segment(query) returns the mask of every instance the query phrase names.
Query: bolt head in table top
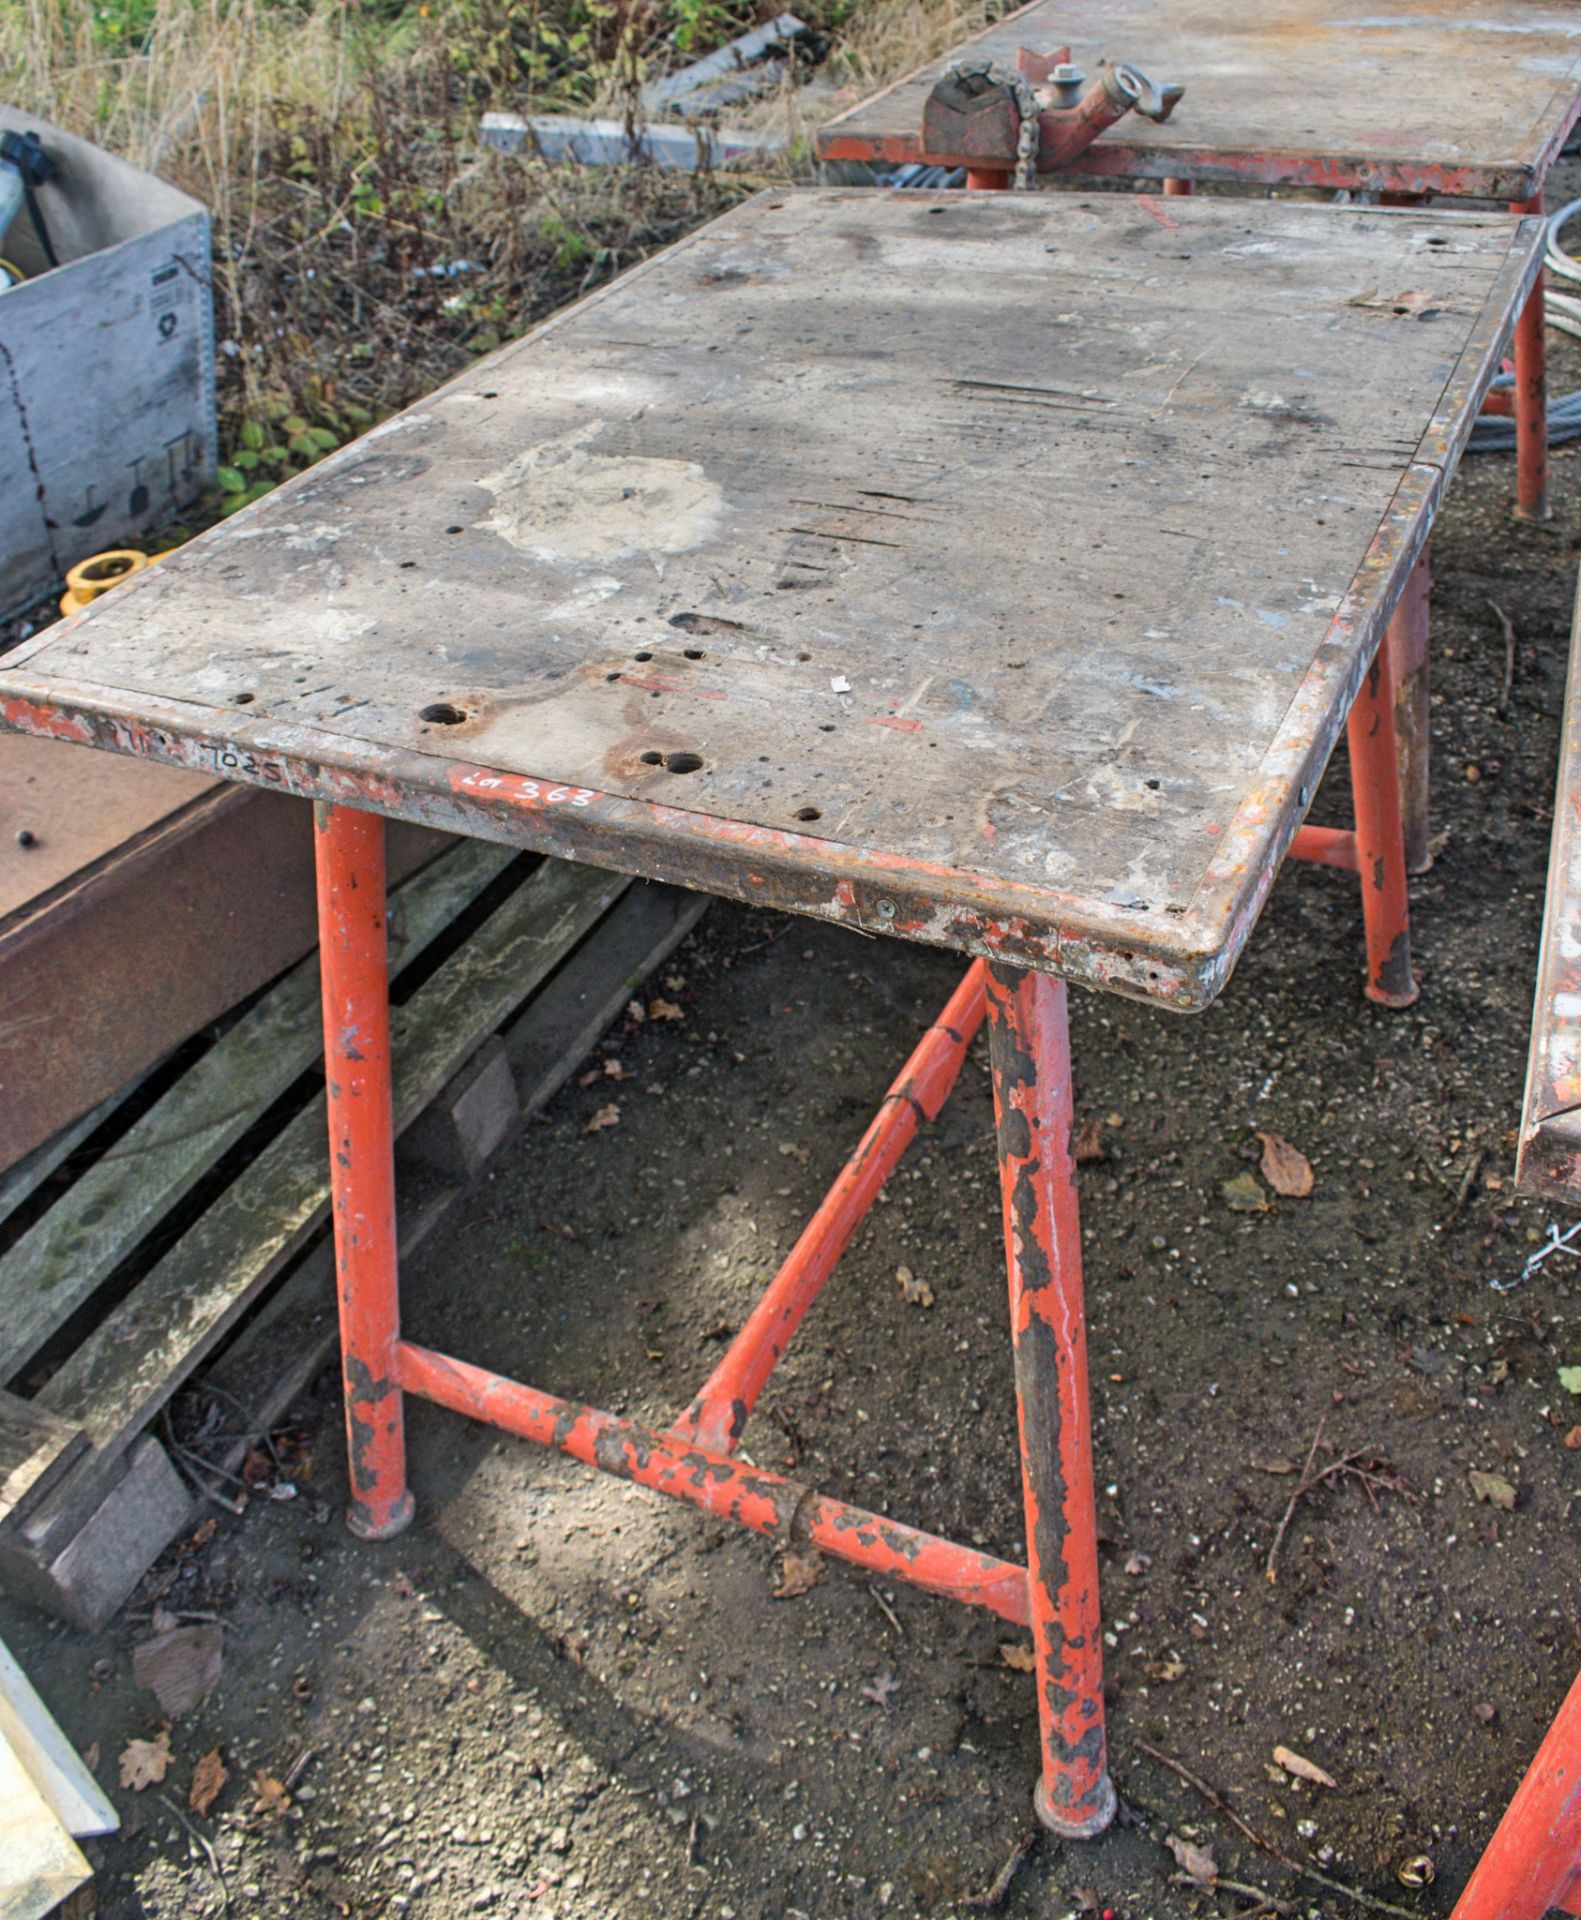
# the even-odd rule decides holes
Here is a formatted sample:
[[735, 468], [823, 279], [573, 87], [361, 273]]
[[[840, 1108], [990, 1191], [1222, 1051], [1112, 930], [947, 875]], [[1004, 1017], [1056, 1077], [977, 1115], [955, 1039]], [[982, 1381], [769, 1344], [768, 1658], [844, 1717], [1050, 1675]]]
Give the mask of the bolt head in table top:
[[1076, 62], [1092, 72], [1104, 58], [1128, 60], [1185, 85], [1185, 98], [1163, 126], [1128, 116], [1082, 155], [1076, 166], [1083, 175], [1252, 181], [1330, 189], [1359, 188], [1524, 201], [1539, 190], [1581, 106], [1581, 9], [1563, 0], [1395, 0], [1387, 5], [1316, 6], [1312, 0], [1036, 0], [933, 63], [843, 113], [816, 136], [821, 158], [896, 165], [924, 159], [919, 136], [924, 101], [940, 74], [955, 58], [987, 56], [1009, 68], [1022, 45], [1037, 53], [1068, 45]]
[[987, 953], [1187, 1008], [1221, 988], [1321, 773], [1536, 268], [1543, 224], [1510, 216], [1108, 196], [805, 191], [763, 193], [549, 322], [0, 663], [0, 718], [13, 727], [108, 746], [919, 940]]

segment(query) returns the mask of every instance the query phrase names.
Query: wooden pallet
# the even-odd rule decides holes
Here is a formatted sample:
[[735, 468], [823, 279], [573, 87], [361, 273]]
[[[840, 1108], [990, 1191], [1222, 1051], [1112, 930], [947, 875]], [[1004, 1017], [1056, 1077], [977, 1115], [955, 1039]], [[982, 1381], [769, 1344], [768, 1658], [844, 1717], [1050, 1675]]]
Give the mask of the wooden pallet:
[[[87, 1167], [0, 1255], [0, 1415], [0, 1583], [89, 1628], [109, 1619], [165, 1544], [192, 1519], [195, 1492], [149, 1424], [245, 1317], [247, 1332], [214, 1376], [261, 1430], [325, 1360], [334, 1342], [324, 1098], [312, 1081], [320, 1054], [317, 963], [312, 955], [280, 978], [153, 1099], [134, 1093], [86, 1143]], [[640, 979], [696, 923], [706, 899], [480, 843], [462, 842], [392, 893], [391, 952], [395, 1094], [404, 1152], [423, 1168], [401, 1226], [408, 1247], [434, 1226], [520, 1111], [539, 1105], [567, 1076]], [[0, 1190], [0, 1208], [24, 1205], [32, 1173]], [[477, 920], [457, 945], [454, 925]]]

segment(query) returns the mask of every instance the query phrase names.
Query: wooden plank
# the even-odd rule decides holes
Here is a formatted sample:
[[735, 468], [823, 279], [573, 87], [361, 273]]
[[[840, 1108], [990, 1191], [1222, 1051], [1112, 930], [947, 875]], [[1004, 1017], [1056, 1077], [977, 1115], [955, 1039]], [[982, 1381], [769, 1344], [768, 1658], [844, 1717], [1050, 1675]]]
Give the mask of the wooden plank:
[[[0, 1376], [11, 1377], [251, 1125], [321, 1054], [318, 963], [315, 954], [292, 969], [140, 1118], [0, 1260]], [[508, 853], [473, 841], [455, 848], [392, 895], [391, 968], [398, 975], [508, 863]]]
[[[328, 1207], [327, 1124], [321, 1094], [287, 1126], [43, 1387], [38, 1400], [84, 1426], [100, 1456], [113, 1456], [147, 1421], [326, 1216]], [[397, 1124], [403, 1131], [452, 1074], [604, 912], [626, 883], [584, 870], [545, 862], [391, 1018]]]
[[74, 1837], [100, 1836], [118, 1830], [118, 1815], [77, 1751], [66, 1738], [8, 1647], [0, 1640], [0, 1740], [7, 1741], [61, 1825]]
[[[1023, 963], [1193, 1007], [1220, 990], [1335, 741], [1536, 267], [1542, 226], [1503, 215], [1197, 199], [785, 190], [760, 195], [568, 311], [107, 599], [65, 635], [30, 641], [0, 669], [0, 708], [10, 721], [322, 794], [616, 868]], [[458, 629], [441, 658], [432, 639], [434, 607], [455, 608]]]
[[42, 1407], [0, 1390], [0, 1523], [28, 1501], [41, 1496], [87, 1448], [87, 1435], [79, 1426]]
[[919, 133], [924, 100], [944, 68], [959, 58], [985, 56], [1009, 67], [1021, 46], [1040, 53], [1069, 44], [1075, 62], [1092, 75], [1105, 58], [1131, 61], [1158, 82], [1184, 82], [1186, 97], [1163, 125], [1128, 115], [1079, 160], [1074, 172], [1112, 176], [1169, 177], [1414, 191], [1507, 200], [1525, 198], [1540, 187], [1581, 99], [1581, 17], [1541, 0], [1434, 0], [1434, 4], [1317, 16], [1309, 0], [1037, 0], [822, 127], [815, 144], [821, 158], [902, 164], [923, 158]]
[[47, 1920], [69, 1896], [93, 1877], [87, 1861], [57, 1818], [9, 1743], [0, 1736], [0, 1920]]
[[141, 1076], [35, 1149], [0, 1175], [0, 1224], [8, 1219], [109, 1118], [141, 1083]]

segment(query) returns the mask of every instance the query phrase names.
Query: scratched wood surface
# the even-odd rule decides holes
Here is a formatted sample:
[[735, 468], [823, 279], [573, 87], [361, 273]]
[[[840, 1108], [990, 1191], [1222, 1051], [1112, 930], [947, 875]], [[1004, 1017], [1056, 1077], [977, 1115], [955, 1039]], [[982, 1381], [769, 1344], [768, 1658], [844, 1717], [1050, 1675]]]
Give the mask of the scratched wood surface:
[[1373, 7], [1315, 7], [1310, 0], [1036, 0], [945, 57], [841, 115], [819, 132], [817, 149], [825, 158], [907, 162], [921, 157], [919, 130], [925, 96], [948, 62], [969, 51], [1012, 66], [1019, 46], [1043, 53], [1065, 44], [1090, 75], [1104, 58], [1127, 60], [1159, 82], [1183, 82], [1186, 97], [1162, 126], [1127, 115], [1077, 165], [1081, 173], [1256, 180], [1324, 187], [1371, 187], [1523, 200], [1539, 187], [1581, 103], [1581, 9], [1573, 4], [1534, 4], [1529, 0], [1410, 0]]
[[631, 871], [1028, 963], [1192, 1006], [1218, 991], [1327, 757], [1534, 268], [1542, 224], [1509, 216], [1103, 197], [805, 191], [762, 194], [13, 655], [0, 674], [7, 723], [350, 801]]

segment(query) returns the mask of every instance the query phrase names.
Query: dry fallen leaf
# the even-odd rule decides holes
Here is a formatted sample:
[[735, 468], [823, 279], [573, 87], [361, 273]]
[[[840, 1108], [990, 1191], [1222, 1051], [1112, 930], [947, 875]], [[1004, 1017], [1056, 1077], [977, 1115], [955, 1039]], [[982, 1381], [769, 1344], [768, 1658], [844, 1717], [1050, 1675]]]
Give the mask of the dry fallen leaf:
[[1257, 1136], [1263, 1147], [1260, 1165], [1263, 1178], [1276, 1193], [1286, 1198], [1306, 1198], [1312, 1193], [1316, 1180], [1308, 1159], [1286, 1139], [1271, 1132], [1259, 1131]]
[[1219, 1870], [1213, 1857], [1207, 1849], [1185, 1840], [1172, 1833], [1166, 1836], [1166, 1845], [1184, 1874], [1199, 1886], [1210, 1887], [1217, 1881]]
[[410, 1577], [403, 1570], [397, 1570], [392, 1579], [392, 1587], [399, 1597], [410, 1599], [416, 1597], [416, 1588]]
[[1007, 1667], [1020, 1672], [1034, 1672], [1036, 1664], [1034, 1650], [1029, 1646], [1025, 1646], [1018, 1643], [1000, 1643], [998, 1649], [1002, 1661]]
[[82, 1758], [85, 1766], [90, 1774], [96, 1774], [101, 1761], [101, 1750], [100, 1743], [96, 1740], [82, 1751]]
[[900, 1288], [903, 1300], [908, 1304], [918, 1305], [930, 1309], [935, 1303], [935, 1296], [927, 1283], [916, 1278], [909, 1266], [901, 1265], [896, 1268], [896, 1280]]
[[1322, 1768], [1282, 1745], [1276, 1745], [1273, 1750], [1274, 1761], [1286, 1772], [1311, 1784], [1337, 1790], [1337, 1782]]
[[1221, 1191], [1225, 1202], [1232, 1211], [1246, 1213], [1256, 1213], [1268, 1210], [1267, 1197], [1257, 1180], [1250, 1172], [1243, 1172], [1222, 1183]]
[[781, 1142], [778, 1146], [778, 1151], [782, 1156], [794, 1158], [802, 1164], [807, 1164], [810, 1160], [810, 1149], [788, 1142]]
[[194, 1770], [188, 1796], [188, 1806], [201, 1816], [206, 1817], [229, 1777], [218, 1746], [198, 1760]]
[[260, 1771], [253, 1776], [253, 1784], [258, 1800], [260, 1809], [277, 1818], [283, 1818], [292, 1805], [291, 1796], [280, 1781], [264, 1771]]
[[1272, 1455], [1263, 1457], [1254, 1457], [1249, 1464], [1255, 1470], [1272, 1475], [1287, 1475], [1296, 1473], [1298, 1468], [1295, 1462], [1283, 1456]]
[[1581, 1450], [1581, 1425], [1577, 1425], [1568, 1430], [1565, 1435], [1563, 1441], [1564, 1446], [1570, 1450]]
[[128, 1742], [120, 1758], [119, 1774], [121, 1787], [138, 1793], [163, 1780], [171, 1762], [170, 1730], [166, 1727], [153, 1742], [134, 1738]]
[[891, 1695], [900, 1690], [901, 1682], [891, 1674], [886, 1673], [872, 1681], [864, 1684], [859, 1690], [862, 1697], [881, 1707], [887, 1707]]
[[1174, 1683], [1183, 1677], [1186, 1671], [1185, 1663], [1175, 1656], [1169, 1656], [1162, 1661], [1148, 1666], [1148, 1676], [1166, 1684]]
[[790, 1548], [784, 1553], [781, 1564], [779, 1585], [772, 1590], [771, 1597], [778, 1599], [798, 1597], [810, 1591], [820, 1581], [823, 1568], [822, 1556], [811, 1548], [804, 1553]]
[[1501, 1475], [1471, 1469], [1468, 1476], [1471, 1489], [1475, 1499], [1489, 1504], [1502, 1511], [1513, 1511], [1516, 1505], [1517, 1489]]
[[682, 1009], [675, 1002], [662, 998], [656, 997], [649, 1002], [647, 1013], [650, 1020], [661, 1021], [681, 1021], [685, 1017]]
[[1128, 1576], [1141, 1576], [1152, 1564], [1151, 1556], [1141, 1551], [1133, 1551], [1124, 1563], [1123, 1571]]
[[605, 1059], [603, 1063], [603, 1071], [604, 1075], [617, 1081], [623, 1080], [630, 1077], [619, 1058], [610, 1057]]
[[1078, 1166], [1105, 1162], [1109, 1157], [1102, 1124], [1098, 1119], [1092, 1118], [1082, 1123], [1077, 1131], [1074, 1144], [1074, 1160]]
[[639, 1000], [634, 998], [628, 1002], [625, 1010], [627, 1017], [637, 1023], [643, 1023], [647, 1017], [646, 1011]]
[[620, 1106], [616, 1103], [610, 1103], [596, 1111], [582, 1130], [584, 1134], [591, 1134], [618, 1125], [620, 1118]]

